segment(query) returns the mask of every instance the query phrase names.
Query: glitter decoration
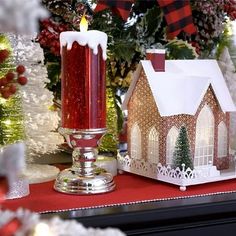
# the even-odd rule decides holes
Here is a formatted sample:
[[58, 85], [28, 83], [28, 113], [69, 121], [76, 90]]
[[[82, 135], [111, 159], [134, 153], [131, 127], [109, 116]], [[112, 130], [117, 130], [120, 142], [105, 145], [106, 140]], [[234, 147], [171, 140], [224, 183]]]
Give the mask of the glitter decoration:
[[24, 179], [22, 178], [14, 182], [10, 185], [10, 188], [8, 193], [6, 197], [6, 199], [12, 199], [21, 198], [26, 196], [29, 195], [30, 191], [29, 190], [29, 183], [27, 179]]
[[61, 98], [62, 102], [62, 128], [79, 129], [97, 129], [106, 127], [105, 80], [105, 61], [106, 57], [107, 35], [103, 32], [92, 30], [91, 31], [77, 32], [67, 31], [60, 34], [61, 51], [62, 61], [62, 94]]
[[22, 177], [19, 177], [21, 174], [25, 166], [24, 153], [25, 155], [25, 144], [22, 142], [18, 142], [10, 145], [7, 145], [0, 149], [0, 176], [4, 176], [6, 177], [9, 189], [6, 197], [7, 199], [11, 199], [20, 198], [28, 195], [29, 193], [29, 184], [27, 180]]

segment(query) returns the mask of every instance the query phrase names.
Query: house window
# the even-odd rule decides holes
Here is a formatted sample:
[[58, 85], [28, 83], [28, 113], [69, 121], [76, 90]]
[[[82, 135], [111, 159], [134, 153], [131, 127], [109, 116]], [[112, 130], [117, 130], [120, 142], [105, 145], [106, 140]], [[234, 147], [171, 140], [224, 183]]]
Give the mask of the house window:
[[156, 165], [159, 161], [159, 136], [157, 130], [156, 131], [155, 127], [152, 127], [149, 133], [148, 138], [148, 159], [150, 163], [156, 163]]
[[227, 129], [225, 124], [222, 120], [222, 123], [221, 121], [218, 127], [218, 158], [227, 156]]
[[170, 165], [173, 164], [173, 155], [176, 143], [177, 138], [179, 133], [178, 129], [176, 127], [172, 127], [169, 131], [167, 136], [166, 149], [166, 164]]
[[136, 123], [132, 126], [131, 131], [131, 158], [136, 159], [141, 159], [141, 132], [139, 127], [137, 123]]
[[209, 106], [205, 105], [202, 109], [198, 116], [197, 120], [196, 129], [195, 151], [194, 164], [194, 166], [203, 166], [207, 165], [212, 164], [213, 160], [214, 140], [214, 117], [212, 112]]

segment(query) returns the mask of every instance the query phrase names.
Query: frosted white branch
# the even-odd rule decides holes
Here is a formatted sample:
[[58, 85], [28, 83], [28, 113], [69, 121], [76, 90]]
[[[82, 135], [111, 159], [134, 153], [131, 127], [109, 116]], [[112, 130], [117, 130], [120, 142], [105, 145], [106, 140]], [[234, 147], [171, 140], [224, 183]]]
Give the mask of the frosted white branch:
[[44, 61], [44, 54], [38, 43], [32, 42], [33, 36], [17, 36], [11, 35], [10, 38], [14, 51], [17, 63], [21, 62], [26, 67], [28, 82], [20, 91], [22, 96], [23, 108], [25, 119], [25, 129], [27, 140], [26, 139], [27, 155], [26, 159], [29, 161], [33, 156], [41, 154], [52, 153], [58, 149], [58, 145], [63, 142], [63, 138], [56, 130], [59, 124], [59, 116], [58, 112], [50, 110], [50, 108], [53, 104], [53, 94], [45, 87], [48, 80], [47, 70], [43, 63]]

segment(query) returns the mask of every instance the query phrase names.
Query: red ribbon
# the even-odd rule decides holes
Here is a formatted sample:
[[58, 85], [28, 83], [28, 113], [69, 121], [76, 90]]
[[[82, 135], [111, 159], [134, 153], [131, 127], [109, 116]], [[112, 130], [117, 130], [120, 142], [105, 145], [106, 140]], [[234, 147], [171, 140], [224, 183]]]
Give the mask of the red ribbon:
[[158, 3], [162, 9], [168, 26], [167, 31], [167, 37], [171, 39], [178, 35], [181, 31], [185, 31], [186, 33], [191, 34], [196, 33], [196, 28], [193, 23], [192, 17], [192, 13], [190, 4], [189, 0], [180, 1], [178, 0], [157, 0]]
[[[186, 33], [191, 34], [196, 33], [196, 28], [193, 23], [192, 18], [192, 13], [190, 4], [189, 0], [157, 0], [157, 2], [162, 9], [163, 10], [168, 27], [167, 28], [167, 35], [169, 39], [173, 38], [178, 35], [181, 31], [185, 31]], [[108, 0], [99, 0], [94, 12], [98, 12], [103, 10], [109, 8], [111, 9], [113, 13], [119, 15], [123, 20], [127, 20], [132, 6], [133, 0], [112, 0], [114, 1]]]
[[114, 1], [108, 0], [99, 0], [97, 5], [95, 9], [95, 12], [98, 12], [104, 10], [108, 8], [110, 8], [114, 14], [119, 15], [123, 20], [127, 20], [127, 19], [129, 16], [131, 7], [134, 1], [135, 0], [118, 0]]
[[16, 218], [13, 218], [13, 219], [2, 227], [0, 229], [0, 235], [3, 236], [14, 236], [17, 231], [21, 226], [21, 222]]

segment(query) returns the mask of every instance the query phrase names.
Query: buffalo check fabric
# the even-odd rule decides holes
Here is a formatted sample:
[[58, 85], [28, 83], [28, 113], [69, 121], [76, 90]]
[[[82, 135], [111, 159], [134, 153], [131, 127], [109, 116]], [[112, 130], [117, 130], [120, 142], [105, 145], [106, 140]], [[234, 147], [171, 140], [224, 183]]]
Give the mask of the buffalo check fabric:
[[168, 26], [167, 31], [167, 35], [169, 39], [173, 38], [178, 35], [181, 31], [185, 31], [186, 33], [191, 34], [196, 33], [196, 28], [193, 23], [192, 18], [192, 13], [189, 0], [157, 0], [157, 1], [159, 5], [162, 9]]
[[[157, 2], [162, 9], [168, 26], [167, 29], [167, 38], [171, 39], [178, 35], [182, 31], [187, 32], [185, 33], [191, 34], [196, 33], [196, 28], [193, 23], [192, 18], [192, 13], [190, 4], [190, 0], [157, 0]], [[111, 9], [113, 13], [119, 15], [123, 20], [127, 20], [129, 16], [132, 5], [135, 0], [99, 0], [94, 12], [98, 12], [103, 10], [109, 8]]]
[[111, 9], [113, 13], [119, 15], [123, 20], [127, 20], [128, 16], [129, 18], [130, 10], [134, 1], [132, 0], [100, 0], [97, 5], [95, 9], [95, 12], [98, 12], [103, 10], [109, 8]]

